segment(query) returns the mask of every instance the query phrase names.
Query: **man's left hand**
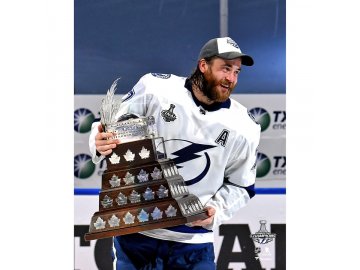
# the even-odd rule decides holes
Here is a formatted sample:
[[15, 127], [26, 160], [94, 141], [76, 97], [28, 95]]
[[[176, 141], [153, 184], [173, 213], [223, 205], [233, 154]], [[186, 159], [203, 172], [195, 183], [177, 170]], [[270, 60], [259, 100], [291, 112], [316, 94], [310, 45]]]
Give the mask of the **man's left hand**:
[[209, 225], [213, 223], [213, 219], [216, 211], [215, 208], [208, 206], [206, 208], [208, 217], [207, 219], [194, 221], [189, 224], [192, 226], [205, 226]]

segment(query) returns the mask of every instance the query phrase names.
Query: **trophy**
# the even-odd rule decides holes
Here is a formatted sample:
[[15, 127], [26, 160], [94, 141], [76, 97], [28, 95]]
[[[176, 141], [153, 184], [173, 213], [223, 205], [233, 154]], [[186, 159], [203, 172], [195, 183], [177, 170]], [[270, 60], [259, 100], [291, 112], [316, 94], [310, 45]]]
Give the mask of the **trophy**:
[[85, 241], [127, 234], [148, 230], [168, 227], [185, 224], [193, 221], [208, 218], [206, 211], [198, 197], [190, 193], [183, 178], [180, 174], [175, 163], [167, 157], [163, 138], [157, 136], [154, 117], [148, 117], [126, 114], [117, 119], [115, 116], [119, 109], [121, 101], [114, 100], [114, 94], [118, 78], [109, 90], [100, 110], [101, 116], [101, 122], [105, 131], [114, 133], [114, 138], [119, 138], [121, 142], [113, 150], [111, 154], [105, 157], [108, 169], [102, 174], [102, 184], [99, 196], [99, 211], [92, 216], [89, 231], [85, 236]]

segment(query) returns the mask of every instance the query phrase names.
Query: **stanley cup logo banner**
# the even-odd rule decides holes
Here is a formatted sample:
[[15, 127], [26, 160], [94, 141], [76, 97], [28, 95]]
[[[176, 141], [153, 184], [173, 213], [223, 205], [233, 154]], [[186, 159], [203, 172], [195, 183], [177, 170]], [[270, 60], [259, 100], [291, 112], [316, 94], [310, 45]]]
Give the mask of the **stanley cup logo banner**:
[[276, 234], [268, 232], [266, 228], [266, 220], [260, 220], [260, 229], [256, 233], [251, 235], [250, 237], [256, 242], [260, 244], [266, 244], [270, 242], [276, 238]]
[[[146, 230], [169, 227], [183, 224], [208, 217], [200, 200], [194, 195], [190, 193], [174, 162], [167, 158], [162, 136], [157, 138], [154, 117], [139, 117], [132, 114], [123, 115], [120, 120], [115, 117], [120, 107], [121, 101], [113, 99], [118, 79], [116, 80], [108, 91], [103, 101], [100, 112], [101, 116], [101, 122], [106, 132], [112, 132], [115, 138], [119, 138], [123, 142], [113, 149], [112, 155], [106, 156], [107, 169], [102, 176], [102, 186], [99, 196], [99, 211], [92, 216], [89, 231], [85, 236], [85, 240], [91, 240], [138, 232]], [[173, 118], [172, 112], [173, 106], [163, 115], [169, 120]]]

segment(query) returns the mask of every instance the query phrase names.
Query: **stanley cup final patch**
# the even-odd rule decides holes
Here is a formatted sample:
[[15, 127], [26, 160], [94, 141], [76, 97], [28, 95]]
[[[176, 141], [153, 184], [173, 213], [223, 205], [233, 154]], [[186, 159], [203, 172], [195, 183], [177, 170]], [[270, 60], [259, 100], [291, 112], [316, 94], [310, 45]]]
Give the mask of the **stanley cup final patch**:
[[174, 112], [173, 113], [175, 106], [174, 104], [170, 104], [170, 108], [166, 110], [163, 110], [161, 111], [161, 115], [166, 122], [174, 121], [177, 118]]

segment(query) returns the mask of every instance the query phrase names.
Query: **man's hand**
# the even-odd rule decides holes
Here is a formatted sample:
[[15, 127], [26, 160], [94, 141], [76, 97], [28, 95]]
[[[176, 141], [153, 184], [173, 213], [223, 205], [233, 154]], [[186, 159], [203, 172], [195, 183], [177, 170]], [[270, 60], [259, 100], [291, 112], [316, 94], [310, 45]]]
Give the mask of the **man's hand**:
[[95, 141], [96, 149], [101, 155], [105, 156], [110, 154], [111, 152], [112, 154], [112, 149], [116, 147], [116, 145], [120, 143], [121, 142], [117, 139], [107, 139], [114, 136], [113, 133], [107, 133], [103, 132], [103, 129], [101, 124], [99, 124], [98, 128], [98, 132], [99, 131], [95, 137]]
[[206, 207], [208, 218], [203, 220], [198, 220], [190, 223], [191, 226], [204, 226], [209, 225], [213, 223], [213, 219], [216, 211], [215, 208], [208, 206]]

